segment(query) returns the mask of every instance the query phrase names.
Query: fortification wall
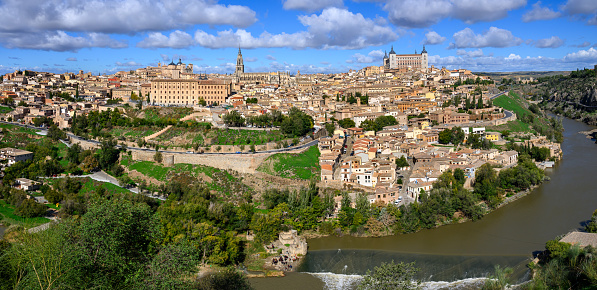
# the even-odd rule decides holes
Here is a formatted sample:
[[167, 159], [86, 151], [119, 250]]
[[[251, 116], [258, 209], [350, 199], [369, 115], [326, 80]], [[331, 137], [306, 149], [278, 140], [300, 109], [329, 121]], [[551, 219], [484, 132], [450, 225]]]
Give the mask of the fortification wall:
[[[162, 163], [166, 166], [171, 166], [180, 163], [200, 165], [208, 166], [223, 169], [229, 169], [244, 173], [248, 173], [255, 174], [258, 166], [268, 157], [276, 153], [235, 154], [195, 154], [173, 153], [162, 153]], [[132, 155], [133, 160], [140, 161], [154, 161], [155, 151], [149, 151], [149, 152], [133, 150]], [[309, 147], [290, 151], [283, 153], [300, 153], [306, 150]]]

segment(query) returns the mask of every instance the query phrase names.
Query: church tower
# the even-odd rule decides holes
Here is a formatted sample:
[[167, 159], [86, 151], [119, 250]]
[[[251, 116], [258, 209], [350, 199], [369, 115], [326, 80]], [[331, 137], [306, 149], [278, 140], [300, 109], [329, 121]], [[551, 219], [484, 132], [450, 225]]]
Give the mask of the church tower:
[[239, 49], [237, 57], [236, 68], [235, 73], [238, 77], [238, 75], [244, 73], [244, 67], [242, 55], [241, 50], [239, 45]]

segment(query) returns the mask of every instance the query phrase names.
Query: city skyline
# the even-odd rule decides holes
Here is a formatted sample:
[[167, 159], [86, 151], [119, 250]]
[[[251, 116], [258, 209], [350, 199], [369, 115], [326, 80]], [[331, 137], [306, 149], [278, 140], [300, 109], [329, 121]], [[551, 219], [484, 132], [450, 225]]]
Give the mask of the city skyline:
[[154, 1], [142, 0], [69, 2], [62, 0], [40, 1], [0, 1], [0, 13], [11, 16], [13, 20], [0, 23], [0, 74], [20, 69], [56, 72], [90, 71], [96, 74], [135, 69], [181, 59], [186, 63], [193, 63], [195, 73], [234, 73], [239, 45], [243, 50], [246, 72], [279, 71], [310, 73], [331, 73], [382, 65], [383, 55], [393, 46], [398, 55], [420, 52], [424, 44], [429, 54], [429, 66], [466, 69], [476, 71], [574, 70], [597, 65], [597, 2], [589, 0], [545, 1], [510, 0], [504, 1], [433, 0], [419, 1], [348, 1], [336, 0], [304, 1], [292, 0], [245, 3], [241, 1]]

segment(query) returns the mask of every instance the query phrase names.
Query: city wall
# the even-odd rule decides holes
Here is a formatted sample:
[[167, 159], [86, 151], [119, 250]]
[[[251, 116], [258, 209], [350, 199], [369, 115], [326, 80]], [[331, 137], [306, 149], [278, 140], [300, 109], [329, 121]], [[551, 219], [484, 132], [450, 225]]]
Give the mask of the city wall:
[[[162, 163], [166, 166], [170, 166], [181, 163], [208, 166], [228, 170], [234, 170], [243, 173], [248, 173], [255, 174], [258, 166], [268, 157], [276, 153], [235, 154], [195, 154], [173, 153], [162, 153]], [[132, 153], [132, 159], [136, 161], [154, 161], [155, 152], [149, 152], [133, 150]], [[309, 147], [285, 152], [282, 153], [301, 153]]]

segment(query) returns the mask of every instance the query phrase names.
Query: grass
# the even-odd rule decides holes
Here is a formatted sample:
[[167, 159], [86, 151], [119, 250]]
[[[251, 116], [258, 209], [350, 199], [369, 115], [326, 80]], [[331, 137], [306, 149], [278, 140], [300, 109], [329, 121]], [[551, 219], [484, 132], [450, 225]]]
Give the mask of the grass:
[[14, 111], [14, 109], [9, 107], [0, 106], [0, 114], [3, 114], [8, 113], [12, 111]]
[[254, 130], [224, 130], [214, 129], [209, 132], [207, 137], [212, 138], [212, 145], [251, 145], [249, 144], [261, 145], [270, 142], [282, 141], [285, 138], [279, 130], [266, 131]]
[[87, 181], [83, 184], [81, 190], [80, 188], [79, 193], [80, 195], [84, 195], [88, 193], [91, 193], [97, 190], [97, 188], [102, 187], [107, 191], [105, 192], [110, 194], [121, 193], [129, 193], [129, 190], [120, 187], [110, 183], [108, 183], [96, 181], [90, 178], [85, 178]]
[[50, 222], [50, 220], [46, 218], [42, 217], [30, 218], [24, 218], [14, 214], [15, 207], [11, 205], [6, 203], [4, 200], [0, 200], [0, 215], [4, 218], [2, 219], [12, 224], [17, 224], [22, 226], [26, 228], [30, 228], [34, 227]]
[[504, 95], [500, 96], [493, 100], [493, 105], [501, 107], [507, 110], [512, 111], [516, 114], [520, 116], [531, 114], [533, 113], [524, 106], [526, 101], [519, 96], [515, 93], [511, 91], [508, 95]]
[[313, 146], [299, 154], [281, 153], [270, 156], [259, 166], [257, 170], [271, 175], [294, 179], [300, 179], [309, 180], [314, 178], [319, 180], [320, 174], [319, 159], [320, 153], [317, 146]]
[[530, 125], [523, 122], [519, 120], [514, 120], [498, 126], [492, 126], [487, 128], [488, 131], [499, 131], [503, 133], [506, 131], [513, 132], [521, 132], [532, 133], [536, 132], [530, 127]]
[[202, 174], [212, 179], [211, 182], [205, 182], [204, 184], [211, 190], [228, 195], [249, 191], [253, 190], [252, 189], [243, 184], [240, 180], [232, 175], [227, 171], [212, 167], [200, 165], [184, 164], [176, 164], [171, 167], [165, 167], [154, 162], [146, 161], [142, 161], [134, 162], [127, 158], [124, 158], [121, 163], [123, 166], [127, 166], [131, 170], [135, 170], [148, 177], [164, 182], [168, 181], [172, 177], [177, 174], [185, 173], [197, 178]]

